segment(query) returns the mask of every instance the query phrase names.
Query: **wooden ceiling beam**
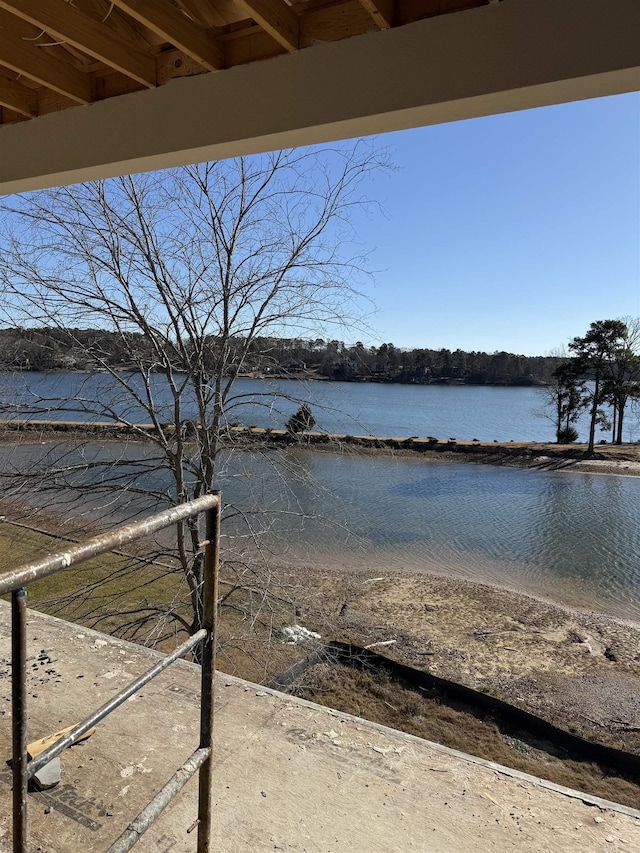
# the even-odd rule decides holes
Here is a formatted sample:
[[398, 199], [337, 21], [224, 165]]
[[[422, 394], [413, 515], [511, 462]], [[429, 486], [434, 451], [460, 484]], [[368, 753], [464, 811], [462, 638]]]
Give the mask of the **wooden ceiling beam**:
[[223, 55], [222, 48], [212, 36], [201, 26], [166, 0], [114, 0], [116, 7], [185, 53], [209, 71], [220, 70], [223, 66]]
[[177, 4], [192, 18], [203, 25], [205, 28], [218, 27], [222, 27], [241, 19], [243, 13], [236, 8], [234, 0], [217, 0], [213, 3], [209, 0], [177, 0]]
[[395, 4], [394, 0], [360, 0], [361, 5], [369, 13], [379, 29], [389, 29], [394, 25], [395, 13]]
[[293, 52], [299, 49], [300, 19], [294, 10], [282, 0], [238, 0], [239, 6], [244, 9], [249, 16], [266, 31], [283, 47], [289, 52]]
[[124, 39], [144, 52], [148, 52], [153, 46], [146, 33], [142, 33], [137, 23], [130, 18], [111, 6], [110, 0], [72, 0], [74, 7], [112, 31], [114, 35]]
[[40, 27], [55, 39], [69, 44], [149, 88], [156, 86], [156, 74], [155, 57], [124, 41], [111, 30], [77, 9], [65, 0], [47, 0], [46, 4], [38, 0], [0, 0], [0, 8], [31, 24]]
[[0, 9], [0, 65], [5, 67], [80, 104], [89, 104], [92, 100], [92, 90], [90, 80], [71, 65], [60, 61], [35, 46], [35, 42], [25, 40], [24, 22], [12, 15]]
[[37, 96], [35, 91], [15, 81], [0, 75], [0, 106], [6, 107], [19, 114], [30, 118], [37, 115]]
[[[65, 109], [42, 120], [25, 120], [13, 127], [0, 127], [0, 195], [255, 153], [456, 121], [635, 91], [640, 87], [640, 4], [631, 0], [519, 0], [497, 4], [473, 13], [448, 15], [332, 43], [217, 73], [190, 76], [169, 85], [118, 97], [120, 85], [140, 86], [116, 73], [109, 73], [99, 97], [110, 98], [87, 109]], [[47, 98], [56, 110], [52, 93], [38, 93], [40, 114]], [[373, 22], [357, 0], [350, 2], [373, 29]], [[16, 122], [17, 113], [4, 108], [2, 120]], [[256, 25], [260, 40], [273, 39]]]

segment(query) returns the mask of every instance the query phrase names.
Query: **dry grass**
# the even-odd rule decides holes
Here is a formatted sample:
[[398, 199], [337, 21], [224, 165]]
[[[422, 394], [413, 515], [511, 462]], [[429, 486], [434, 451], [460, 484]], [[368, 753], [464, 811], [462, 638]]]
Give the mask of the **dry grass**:
[[593, 762], [582, 761], [544, 741], [514, 727], [497, 717], [463, 703], [447, 700], [436, 690], [418, 692], [406, 683], [393, 679], [387, 673], [362, 670], [334, 663], [323, 663], [309, 669], [292, 692], [301, 697], [408, 733], [527, 773], [575, 789], [636, 808], [640, 799], [640, 780], [627, 778]]

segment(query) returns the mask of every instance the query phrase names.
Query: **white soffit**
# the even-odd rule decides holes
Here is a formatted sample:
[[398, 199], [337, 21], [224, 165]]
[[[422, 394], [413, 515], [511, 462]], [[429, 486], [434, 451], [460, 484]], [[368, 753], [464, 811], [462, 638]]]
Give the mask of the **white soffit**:
[[156, 89], [122, 96], [0, 128], [0, 194], [15, 192], [280, 148], [316, 143], [640, 90], [640, 0], [505, 0], [491, 5], [306, 49], [292, 54], [226, 70], [176, 80]]

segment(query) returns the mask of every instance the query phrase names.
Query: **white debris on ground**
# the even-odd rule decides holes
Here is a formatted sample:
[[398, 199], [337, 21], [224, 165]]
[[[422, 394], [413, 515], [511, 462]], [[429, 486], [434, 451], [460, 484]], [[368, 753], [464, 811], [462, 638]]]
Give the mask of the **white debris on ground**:
[[307, 642], [311, 640], [321, 640], [321, 634], [309, 630], [302, 626], [296, 624], [296, 625], [285, 627], [281, 630], [284, 636], [284, 642], [288, 644], [297, 644], [303, 642]]

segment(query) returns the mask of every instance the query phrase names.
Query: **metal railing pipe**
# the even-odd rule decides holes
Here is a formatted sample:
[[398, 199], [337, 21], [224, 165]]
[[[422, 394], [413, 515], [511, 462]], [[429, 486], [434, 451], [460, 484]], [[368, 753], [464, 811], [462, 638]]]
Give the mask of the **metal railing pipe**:
[[201, 678], [200, 748], [208, 750], [209, 756], [200, 769], [199, 780], [198, 827], [197, 853], [209, 853], [212, 824], [214, 690], [216, 636], [219, 568], [219, 556], [221, 505], [220, 499], [217, 504], [206, 512], [206, 547], [204, 556], [203, 583], [203, 626], [208, 634], [202, 648]]
[[74, 743], [99, 722], [139, 690], [147, 684], [157, 675], [197, 645], [207, 637], [207, 631], [203, 628], [161, 660], [152, 668], [133, 681], [128, 686], [93, 713], [84, 721], [78, 724], [65, 735], [41, 753], [28, 764], [28, 777], [30, 778], [50, 761]]
[[105, 853], [125, 853], [132, 848], [142, 835], [207, 759], [209, 755], [209, 750], [199, 748], [172, 777], [108, 849]]
[[53, 554], [35, 563], [26, 564], [13, 570], [0, 575], [0, 596], [78, 563], [112, 550], [139, 538], [144, 537], [201, 512], [210, 509], [219, 504], [220, 499], [219, 494], [210, 493], [192, 501], [178, 505], [141, 521], [131, 523], [99, 535], [71, 547], [64, 551]]
[[[200, 746], [110, 848], [109, 853], [123, 853], [131, 848], [187, 781], [199, 770], [198, 853], [209, 852], [212, 817], [212, 745], [216, 627], [221, 506], [220, 492], [214, 492], [141, 521], [126, 525], [28, 565], [0, 575], [0, 595], [11, 591], [12, 635], [11, 645], [12, 698], [13, 853], [27, 853], [27, 795], [29, 779], [54, 758], [179, 658], [201, 643], [202, 679]], [[87, 718], [29, 762], [27, 753], [26, 660], [26, 585], [196, 515], [206, 511], [206, 539], [203, 543], [202, 628]]]
[[22, 588], [12, 591], [12, 635], [11, 639], [12, 659], [11, 663], [12, 675], [12, 765], [13, 787], [13, 853], [26, 853], [27, 837], [27, 794], [28, 786], [27, 765], [26, 652], [26, 590]]

